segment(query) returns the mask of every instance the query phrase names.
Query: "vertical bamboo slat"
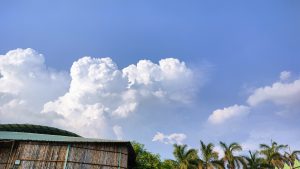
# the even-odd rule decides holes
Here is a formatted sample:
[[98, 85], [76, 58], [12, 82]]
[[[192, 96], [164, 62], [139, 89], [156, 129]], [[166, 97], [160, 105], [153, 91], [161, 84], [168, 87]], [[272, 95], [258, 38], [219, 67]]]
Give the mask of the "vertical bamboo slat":
[[[67, 165], [67, 169], [116, 169], [120, 166], [121, 169], [127, 168], [128, 158], [128, 148], [124, 145], [117, 144], [111, 143], [74, 143], [70, 144], [70, 148], [68, 156]], [[12, 168], [15, 161], [17, 160], [21, 160], [21, 164], [19, 165], [18, 169], [64, 169], [64, 163], [68, 145], [67, 143], [43, 142], [39, 142], [23, 141], [25, 142], [20, 142], [13, 152], [11, 162], [8, 168]], [[7, 149], [0, 147], [0, 163], [8, 159], [7, 155], [10, 150], [9, 148]], [[2, 164], [0, 165], [0, 169], [4, 168]]]

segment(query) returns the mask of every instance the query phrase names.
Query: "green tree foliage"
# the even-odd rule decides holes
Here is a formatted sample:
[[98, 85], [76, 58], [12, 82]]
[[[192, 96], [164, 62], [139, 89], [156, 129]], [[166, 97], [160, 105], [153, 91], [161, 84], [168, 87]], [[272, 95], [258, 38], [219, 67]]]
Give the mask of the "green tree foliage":
[[242, 164], [242, 166], [246, 166], [244, 159], [240, 156], [235, 155], [236, 152], [238, 152], [242, 151], [242, 147], [237, 143], [232, 143], [229, 145], [223, 142], [220, 142], [220, 146], [221, 146], [224, 152], [224, 157], [221, 159], [227, 164], [227, 168], [231, 169], [240, 168]]
[[212, 143], [210, 143], [206, 145], [205, 144], [204, 142], [200, 141], [200, 154], [201, 156], [199, 160], [198, 167], [200, 169], [215, 169], [213, 168], [223, 169], [224, 167], [224, 165], [222, 161], [220, 160], [217, 152], [213, 150], [214, 146]]
[[260, 149], [261, 147], [260, 153], [264, 158], [264, 163], [265, 163], [272, 167], [270, 168], [275, 168], [275, 167], [279, 168], [283, 168], [284, 164], [284, 158], [280, 151], [285, 150], [287, 147], [287, 145], [285, 145], [277, 144], [276, 142], [272, 141], [270, 146], [266, 144], [260, 144]]
[[135, 169], [161, 169], [161, 163], [160, 156], [156, 154], [154, 154], [150, 152], [145, 149], [144, 145], [136, 142], [133, 142], [132, 144], [135, 152], [136, 154], [136, 164], [134, 168]]
[[294, 169], [294, 165], [296, 160], [300, 161], [299, 160], [299, 159], [298, 155], [300, 154], [300, 151], [294, 151], [290, 153], [286, 152], [285, 153], [283, 157], [285, 162], [285, 163], [289, 165], [291, 169]]
[[161, 168], [164, 169], [174, 169], [178, 168], [178, 163], [177, 162], [173, 160], [167, 159], [168, 160], [164, 160], [162, 163]]
[[226, 169], [272, 169], [277, 168], [282, 169], [284, 165], [288, 166], [292, 169], [294, 169], [295, 160], [299, 160], [300, 151], [288, 151], [291, 153], [285, 152], [283, 156], [280, 152], [283, 152], [287, 146], [278, 144], [276, 142], [272, 142], [270, 146], [265, 144], [260, 144], [260, 150], [253, 152], [249, 151], [249, 156], [240, 156], [236, 154], [242, 151], [242, 147], [237, 143], [232, 143], [228, 145], [223, 142], [220, 142], [220, 145], [224, 152], [224, 157], [220, 158], [218, 154], [214, 149], [214, 145], [211, 143], [206, 144], [200, 140], [200, 159], [196, 149], [190, 149], [185, 145], [179, 145], [175, 144], [173, 153], [174, 159], [161, 160], [160, 156], [152, 153], [146, 150], [143, 144], [135, 142], [132, 143], [134, 149], [136, 154], [136, 164], [134, 169]]
[[250, 151], [249, 152], [249, 156], [243, 156], [244, 160], [245, 158], [246, 164], [247, 164], [245, 168], [250, 169], [255, 169], [270, 168], [270, 166], [264, 163], [263, 164], [264, 159], [260, 157], [259, 156], [259, 152], [255, 151], [254, 153]]
[[188, 150], [187, 145], [179, 145], [175, 144], [173, 153], [177, 163], [177, 168], [180, 169], [197, 169], [198, 163], [198, 159], [197, 150], [193, 149], [189, 149]]

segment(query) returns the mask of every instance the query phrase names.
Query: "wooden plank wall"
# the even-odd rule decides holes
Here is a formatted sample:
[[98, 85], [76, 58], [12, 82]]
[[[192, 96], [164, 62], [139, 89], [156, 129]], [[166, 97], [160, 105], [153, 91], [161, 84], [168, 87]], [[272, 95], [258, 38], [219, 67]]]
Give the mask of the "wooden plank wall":
[[[111, 144], [93, 143], [89, 144], [85, 143], [83, 144], [70, 144], [70, 146], [67, 163], [67, 168], [70, 169], [118, 169], [119, 164], [120, 162], [120, 169], [127, 169], [128, 157], [128, 151], [126, 146], [121, 146], [118, 144]], [[15, 160], [21, 160], [21, 164], [19, 165], [18, 169], [63, 169], [66, 155], [68, 147], [68, 144], [59, 143], [43, 142], [21, 142], [17, 147], [16, 145], [11, 158], [10, 164], [7, 168], [12, 168], [14, 164]], [[5, 169], [3, 168], [0, 167], [0, 169]]]

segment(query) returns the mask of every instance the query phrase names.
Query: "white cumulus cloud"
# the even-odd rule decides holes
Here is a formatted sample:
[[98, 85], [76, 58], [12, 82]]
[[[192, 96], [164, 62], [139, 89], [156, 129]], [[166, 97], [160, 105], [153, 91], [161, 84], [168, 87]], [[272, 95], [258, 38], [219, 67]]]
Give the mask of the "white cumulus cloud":
[[256, 106], [263, 103], [268, 102], [275, 103], [273, 104], [284, 106], [296, 106], [300, 104], [300, 79], [299, 79], [290, 83], [276, 82], [269, 86], [262, 87], [255, 90], [252, 95], [249, 96], [247, 101], [249, 105], [254, 106]]
[[287, 71], [282, 71], [280, 74], [280, 80], [283, 81], [288, 80], [291, 76], [291, 72]]
[[182, 102], [188, 102], [194, 93], [196, 89], [195, 81], [195, 77], [191, 69], [186, 66], [184, 62], [181, 62], [177, 59], [171, 58], [159, 60], [159, 64], [155, 64], [148, 60], [143, 60], [139, 61], [136, 65], [131, 65], [123, 69], [123, 76], [128, 79], [128, 87], [140, 90], [142, 95], [146, 96], [150, 95], [154, 96]]
[[[31, 122], [40, 123], [48, 123], [48, 120], [44, 119], [40, 112], [43, 108], [43, 104], [46, 102], [56, 98], [67, 91], [69, 83], [69, 76], [64, 72], [58, 72], [46, 67], [43, 55], [36, 52], [35, 50], [29, 48], [27, 49], [17, 49], [9, 51], [4, 55], [0, 55], [0, 117], [0, 123], [20, 122], [27, 123]], [[49, 119], [49, 116], [45, 117]]]
[[[141, 60], [135, 65], [131, 65], [120, 71], [117, 66], [110, 58], [100, 58], [84, 57], [73, 63], [70, 73], [71, 79], [70, 87], [69, 91], [57, 99], [46, 103], [43, 110], [44, 114], [56, 114], [64, 118], [55, 120], [55, 124], [66, 128], [71, 128], [76, 131], [85, 135], [103, 135], [108, 128], [110, 119], [114, 119], [125, 118], [129, 116], [137, 110], [140, 102], [144, 99], [151, 97], [184, 103], [188, 100], [193, 88], [195, 88], [192, 83], [193, 77], [192, 71], [186, 67], [184, 63], [172, 58], [161, 60], [158, 65], [148, 60]], [[86, 133], [86, 127], [91, 129]]]
[[208, 120], [211, 124], [220, 124], [227, 121], [228, 120], [232, 120], [230, 119], [236, 118], [247, 115], [249, 113], [250, 109], [248, 106], [240, 105], [235, 105], [221, 109], [218, 109], [214, 111], [213, 112], [209, 117]]
[[154, 136], [152, 140], [152, 141], [157, 142], [155, 141], [160, 142], [166, 144], [177, 144], [182, 145], [184, 140], [188, 137], [185, 134], [181, 133], [175, 133], [168, 135], [166, 135], [160, 132], [157, 132]]
[[242, 106], [236, 105], [222, 109], [217, 109], [209, 116], [208, 121], [213, 124], [220, 124], [228, 119], [240, 116], [243, 116], [249, 113], [250, 109], [260, 105], [264, 103], [270, 103], [274, 104], [278, 106], [282, 106], [287, 110], [281, 110], [276, 114], [283, 115], [298, 108], [300, 104], [300, 78], [290, 82], [286, 82], [291, 76], [291, 72], [287, 71], [280, 72], [280, 81], [276, 82], [269, 86], [267, 86], [256, 88], [248, 98], [247, 100], [248, 106]]
[[[44, 56], [32, 49], [18, 49], [7, 52], [5, 55], [0, 55], [0, 107], [1, 123], [36, 123], [54, 126], [73, 131], [85, 136], [100, 137], [111, 136], [112, 129], [119, 139], [123, 136], [122, 128], [116, 124], [121, 120], [129, 117], [134, 113], [143, 113], [143, 106], [149, 107], [154, 105], [159, 110], [160, 106], [172, 105], [174, 103], [186, 103], [190, 101], [198, 87], [195, 83], [194, 72], [185, 65], [185, 63], [173, 58], [162, 59], [158, 63], [154, 63], [148, 60], [142, 60], [123, 69], [119, 69], [116, 63], [110, 58], [103, 58], [83, 57], [73, 63], [69, 74], [61, 71], [56, 71], [46, 66]], [[175, 134], [170, 139], [177, 139]]]

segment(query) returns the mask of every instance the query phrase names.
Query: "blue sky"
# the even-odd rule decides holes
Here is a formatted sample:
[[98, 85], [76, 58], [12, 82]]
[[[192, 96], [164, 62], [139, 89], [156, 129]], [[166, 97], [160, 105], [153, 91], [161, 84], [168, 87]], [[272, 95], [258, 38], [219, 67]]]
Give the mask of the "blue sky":
[[[109, 124], [120, 130], [124, 139], [137, 140], [145, 144], [148, 149], [165, 157], [171, 157], [172, 145], [159, 142], [168, 140], [167, 136], [161, 140], [152, 141], [154, 135], [158, 132], [168, 135], [175, 133], [183, 134], [187, 137], [182, 142], [194, 147], [198, 147], [200, 139], [217, 143], [220, 139], [228, 142], [237, 141], [250, 147], [256, 142], [274, 139], [300, 148], [298, 141], [300, 137], [293, 136], [300, 131], [300, 127], [296, 126], [299, 115], [300, 94], [299, 90], [300, 36], [300, 2], [295, 0], [237, 1], [224, 1], [216, 0], [208, 1], [132, 0], [124, 1], [118, 0], [102, 1], [18, 1], [12, 0], [0, 2], [0, 54], [7, 57], [14, 57], [6, 52], [19, 48], [31, 48], [38, 52], [27, 51], [28, 55], [34, 55], [43, 54], [44, 62], [40, 60], [47, 69], [45, 74], [59, 73], [59, 77], [61, 86], [52, 85], [54, 93], [49, 94], [45, 92], [44, 98], [34, 97], [37, 91], [32, 90], [38, 81], [31, 82], [22, 89], [30, 91], [23, 94], [9, 93], [8, 87], [0, 84], [0, 92], [3, 96], [0, 100], [1, 113], [5, 114], [13, 112], [7, 106], [7, 99], [17, 95], [19, 100], [41, 99], [46, 103], [50, 101], [54, 102], [61, 96], [68, 92], [72, 78], [68, 74], [73, 63], [84, 56], [89, 56], [99, 58], [110, 57], [120, 70], [138, 62], [143, 59], [151, 60], [155, 65], [162, 59], [171, 57], [185, 63], [185, 69], [193, 72], [192, 80], [187, 74], [182, 74], [190, 85], [179, 83], [168, 88], [166, 92], [178, 94], [181, 98], [180, 103], [170, 95], [171, 100], [158, 101], [154, 98], [148, 98], [136, 97], [138, 105], [131, 115], [125, 118], [111, 118]], [[216, 109], [230, 108], [219, 112], [225, 114], [231, 111], [238, 112], [238, 118], [231, 121], [222, 116], [225, 122], [221, 124], [210, 124], [209, 118]], [[1, 74], [13, 72], [16, 68], [7, 66], [9, 61], [3, 59]], [[14, 122], [23, 122], [10, 114], [10, 118], [0, 120], [1, 123]], [[71, 126], [60, 126], [58, 122], [49, 124], [73, 130]], [[100, 136], [114, 138], [107, 130]], [[55, 105], [51, 107], [51, 112], [60, 111], [56, 108], [64, 105]], [[188, 103], [182, 102], [186, 95], [190, 96]], [[9, 84], [18, 78], [14, 77], [9, 83], [2, 78], [4, 84]], [[35, 104], [37, 112], [44, 107]], [[156, 85], [162, 87], [169, 86], [162, 82]], [[185, 91], [190, 87], [195, 88], [195, 92]], [[53, 116], [40, 117], [45, 120], [44, 124], [48, 124], [46, 119]], [[30, 118], [23, 121], [25, 122], [35, 122]], [[254, 101], [248, 101], [252, 95]], [[102, 103], [100, 98], [97, 102]], [[139, 86], [136, 90], [143, 88]]]

